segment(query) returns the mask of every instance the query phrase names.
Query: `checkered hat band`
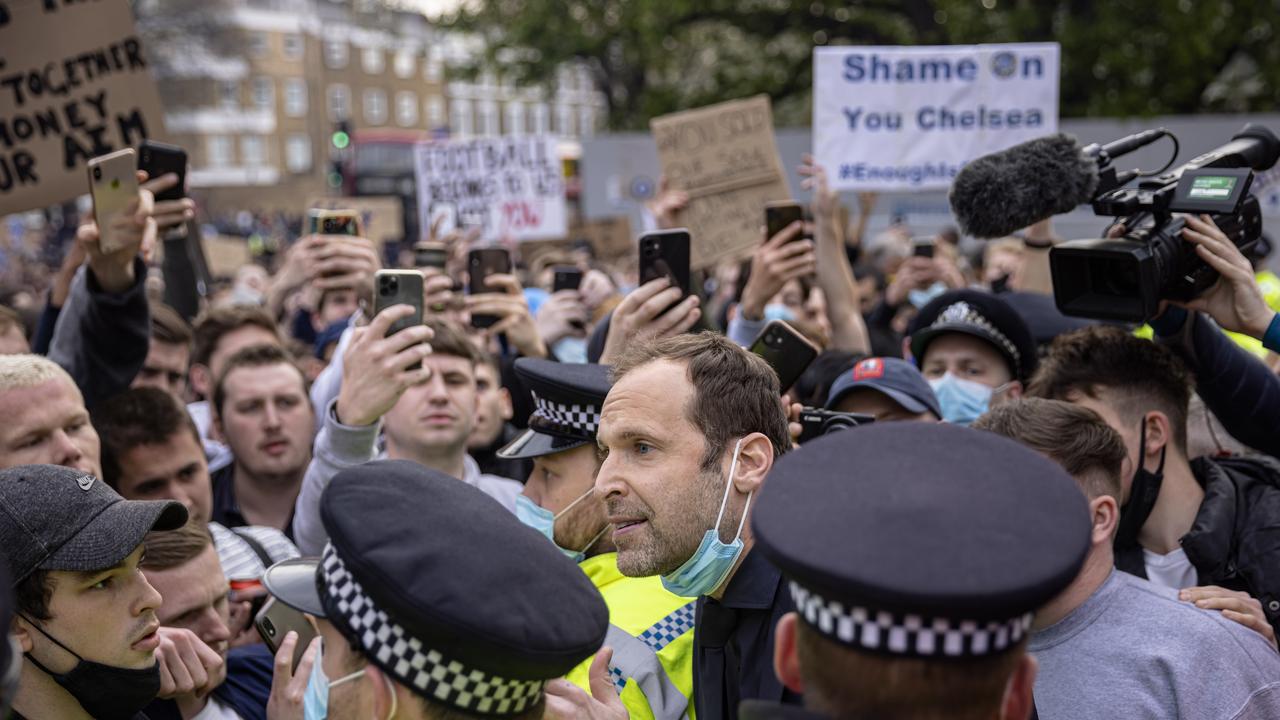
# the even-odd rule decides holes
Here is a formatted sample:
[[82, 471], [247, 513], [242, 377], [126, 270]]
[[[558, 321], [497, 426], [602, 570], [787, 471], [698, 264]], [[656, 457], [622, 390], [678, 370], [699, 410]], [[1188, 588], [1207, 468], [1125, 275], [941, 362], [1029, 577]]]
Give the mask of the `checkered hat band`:
[[1021, 359], [1019, 351], [1013, 342], [982, 314], [966, 302], [957, 302], [944, 309], [935, 320], [931, 327], [954, 324], [964, 324], [971, 325], [981, 328], [991, 335], [996, 341], [1013, 359], [1017, 366], [1021, 368]]
[[597, 433], [600, 421], [599, 409], [595, 405], [585, 404], [577, 404], [567, 405], [551, 402], [541, 397], [536, 392], [532, 394], [535, 404], [534, 418], [538, 419], [557, 427], [569, 429], [576, 434], [584, 433], [593, 436]]
[[486, 715], [510, 715], [524, 712], [541, 700], [546, 681], [500, 678], [449, 659], [436, 650], [425, 647], [419, 639], [411, 636], [382, 610], [377, 608], [339, 558], [331, 544], [326, 544], [323, 554], [322, 571], [328, 597], [358, 640], [365, 653], [399, 682], [429, 699], [463, 711]]
[[827, 600], [791, 581], [790, 590], [800, 615], [821, 634], [849, 646], [901, 656], [928, 658], [957, 658], [985, 656], [1001, 652], [1018, 643], [1029, 631], [1033, 616], [1029, 613], [1010, 620], [984, 622], [927, 617], [914, 614], [899, 614], [846, 605]]

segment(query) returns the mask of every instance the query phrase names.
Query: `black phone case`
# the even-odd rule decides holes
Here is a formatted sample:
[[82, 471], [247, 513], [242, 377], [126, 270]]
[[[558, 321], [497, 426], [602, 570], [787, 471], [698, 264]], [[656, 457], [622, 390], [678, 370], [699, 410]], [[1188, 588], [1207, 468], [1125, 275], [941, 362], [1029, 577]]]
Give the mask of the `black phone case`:
[[642, 285], [655, 279], [666, 277], [676, 286], [681, 288], [685, 297], [691, 293], [690, 266], [690, 236], [686, 231], [672, 232], [663, 232], [647, 234], [640, 238], [640, 280]]
[[[511, 272], [510, 255], [505, 249], [495, 248], [483, 248], [470, 251], [468, 258], [468, 294], [472, 295], [497, 292], [486, 287], [485, 280], [489, 275], [507, 273]], [[471, 319], [472, 326], [478, 328], [492, 327], [500, 319], [496, 316], [483, 314], [472, 314]]]
[[[766, 207], [766, 241], [793, 223], [804, 219], [803, 209], [798, 206], [789, 206]], [[795, 238], [802, 239], [803, 233]]]
[[789, 390], [819, 354], [814, 347], [795, 331], [779, 321], [768, 324], [751, 346], [750, 351], [765, 360], [779, 377], [781, 390], [785, 392]]
[[552, 293], [559, 292], [565, 290], [579, 290], [583, 276], [581, 271], [575, 268], [571, 271], [563, 270], [555, 270], [554, 275]]
[[138, 169], [147, 172], [150, 180], [172, 172], [178, 176], [178, 183], [173, 187], [156, 194], [155, 201], [167, 201], [180, 200], [185, 197], [185, 175], [187, 163], [187, 154], [182, 148], [175, 146], [148, 140], [140, 143], [138, 155]]

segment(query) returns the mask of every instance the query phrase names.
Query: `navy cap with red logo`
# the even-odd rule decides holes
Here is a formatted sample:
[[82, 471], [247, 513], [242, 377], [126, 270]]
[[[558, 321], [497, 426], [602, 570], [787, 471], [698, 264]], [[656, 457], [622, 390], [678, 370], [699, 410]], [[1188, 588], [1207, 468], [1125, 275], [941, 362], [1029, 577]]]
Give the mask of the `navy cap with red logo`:
[[942, 414], [937, 398], [927, 381], [916, 367], [905, 360], [889, 357], [877, 357], [861, 360], [849, 371], [841, 375], [832, 386], [826, 404], [826, 409], [834, 409], [841, 399], [855, 390], [867, 389], [882, 393], [912, 414], [930, 412], [940, 419]]

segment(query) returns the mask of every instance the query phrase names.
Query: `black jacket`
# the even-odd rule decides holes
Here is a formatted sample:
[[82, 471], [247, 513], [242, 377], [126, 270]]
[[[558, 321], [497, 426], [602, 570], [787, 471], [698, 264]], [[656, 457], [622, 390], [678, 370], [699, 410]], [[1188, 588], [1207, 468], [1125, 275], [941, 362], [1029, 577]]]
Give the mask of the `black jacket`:
[[1280, 634], [1280, 464], [1270, 458], [1238, 458], [1216, 459], [1202, 457], [1191, 461], [1193, 473], [1206, 492], [1191, 530], [1181, 539], [1181, 545], [1197, 571], [1200, 585], [1216, 585], [1229, 589], [1247, 592], [1260, 601], [1269, 622]]

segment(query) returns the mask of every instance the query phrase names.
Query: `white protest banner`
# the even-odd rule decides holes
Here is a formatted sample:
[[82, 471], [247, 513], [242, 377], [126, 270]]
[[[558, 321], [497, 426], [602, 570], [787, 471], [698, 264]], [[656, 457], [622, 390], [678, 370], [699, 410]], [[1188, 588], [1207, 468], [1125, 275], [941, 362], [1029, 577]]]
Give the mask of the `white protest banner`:
[[1058, 130], [1059, 46], [1055, 43], [960, 46], [890, 47], [845, 46], [814, 49], [813, 131], [815, 157], [826, 166], [834, 189], [898, 191], [945, 189], [963, 165], [970, 160]]
[[0, 215], [61, 203], [89, 191], [85, 162], [94, 157], [137, 144], [144, 138], [155, 137], [163, 131], [160, 100], [134, 26], [133, 13], [128, 0], [99, 0], [73, 3], [20, 0], [16, 2], [0, 2]]
[[776, 146], [770, 100], [765, 94], [654, 118], [650, 122], [663, 172], [673, 188], [686, 191], [691, 199], [678, 219], [691, 232], [691, 268], [706, 268], [721, 260], [740, 258], [761, 242], [760, 231], [767, 202], [790, 199], [790, 192]]
[[563, 173], [556, 151], [558, 140], [546, 136], [481, 138], [463, 141], [422, 143], [414, 150], [421, 228], [431, 228], [433, 219], [443, 214], [447, 219], [443, 226], [482, 227], [481, 237], [486, 240], [514, 239], [527, 240], [565, 237], [567, 227]]

